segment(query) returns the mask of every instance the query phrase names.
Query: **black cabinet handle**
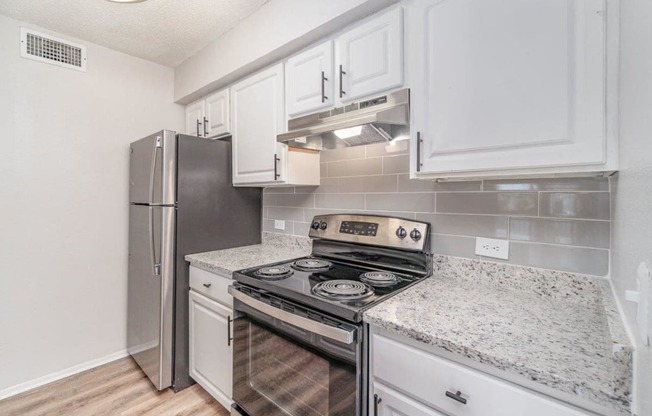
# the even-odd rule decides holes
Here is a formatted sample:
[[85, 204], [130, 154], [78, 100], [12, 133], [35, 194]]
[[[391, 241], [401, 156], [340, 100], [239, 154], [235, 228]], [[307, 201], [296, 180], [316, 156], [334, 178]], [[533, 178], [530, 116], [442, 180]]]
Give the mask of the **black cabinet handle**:
[[203, 283], [203, 286], [207, 288], [210, 288], [212, 284], [208, 283]]
[[321, 73], [321, 102], [324, 103], [328, 98], [325, 94], [325, 81], [327, 81], [329, 79], [325, 77], [325, 73], [323, 70]]
[[376, 394], [374, 394], [374, 416], [378, 416], [378, 406], [382, 401], [382, 399]]
[[417, 136], [416, 157], [416, 164], [417, 162], [416, 171], [420, 172], [422, 166], [421, 157], [421, 145], [423, 141], [421, 138], [421, 136], [420, 132], [417, 132]]
[[274, 180], [276, 180], [281, 176], [278, 172], [277, 164], [280, 160], [277, 155], [278, 154], [274, 154]]
[[200, 131], [200, 126], [201, 124], [199, 119], [197, 119], [196, 122], [197, 123], [196, 126], [196, 130], [197, 134], [195, 134], [199, 137], [201, 136]]
[[231, 336], [231, 324], [233, 321], [231, 318], [231, 316], [227, 316], [227, 346], [231, 346], [231, 343], [233, 339]]
[[203, 118], [204, 122], [203, 124], [204, 136], [205, 138], [208, 134], [207, 129], [208, 122], [208, 119], [204, 116]]
[[458, 402], [464, 404], [464, 405], [467, 404], [467, 399], [464, 398], [460, 395], [462, 394], [460, 390], [455, 393], [448, 391], [445, 392], [446, 397], [450, 398], [457, 401]]
[[339, 97], [342, 98], [346, 93], [343, 89], [343, 75], [347, 74], [346, 73], [343, 69], [343, 65], [339, 65]]

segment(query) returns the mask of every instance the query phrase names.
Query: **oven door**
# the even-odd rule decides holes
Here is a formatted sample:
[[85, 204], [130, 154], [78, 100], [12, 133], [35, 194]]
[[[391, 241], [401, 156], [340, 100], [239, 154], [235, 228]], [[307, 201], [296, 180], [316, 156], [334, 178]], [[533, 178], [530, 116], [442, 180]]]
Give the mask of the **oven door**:
[[359, 328], [353, 325], [336, 328], [288, 311], [287, 307], [279, 308], [249, 296], [233, 288], [229, 288], [234, 296], [234, 307], [237, 317], [233, 323], [233, 399], [245, 414], [252, 416], [361, 416], [362, 379], [361, 374], [361, 344], [357, 340]]

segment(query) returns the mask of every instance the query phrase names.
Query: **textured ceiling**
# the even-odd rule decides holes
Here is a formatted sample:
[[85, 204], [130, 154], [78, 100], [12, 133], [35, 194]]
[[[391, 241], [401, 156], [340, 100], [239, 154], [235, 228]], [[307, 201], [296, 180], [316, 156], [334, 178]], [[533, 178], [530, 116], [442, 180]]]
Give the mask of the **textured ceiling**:
[[248, 16], [269, 0], [153, 0], [132, 4], [122, 4], [101, 0], [0, 0], [0, 13], [18, 20], [34, 24], [50, 30], [101, 45], [168, 66], [176, 66], [233, 27], [242, 19]]

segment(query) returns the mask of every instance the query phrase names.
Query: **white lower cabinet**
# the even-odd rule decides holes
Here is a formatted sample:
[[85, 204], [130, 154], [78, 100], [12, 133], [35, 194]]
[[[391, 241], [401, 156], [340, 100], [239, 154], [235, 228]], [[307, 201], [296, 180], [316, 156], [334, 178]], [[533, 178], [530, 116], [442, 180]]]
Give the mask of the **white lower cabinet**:
[[[217, 301], [224, 300], [224, 296], [230, 296], [225, 292], [229, 284], [221, 280], [230, 281], [230, 279], [216, 275], [191, 267], [191, 290], [189, 294], [189, 334], [190, 338], [189, 349], [189, 356], [190, 376], [226, 408], [230, 409], [232, 402], [232, 354], [230, 322], [232, 318], [232, 306]], [[215, 300], [208, 297], [217, 287], [220, 293], [215, 296]]]
[[371, 341], [369, 415], [376, 416], [404, 415], [411, 416], [435, 415], [466, 416], [576, 416], [593, 414], [532, 391], [451, 361], [373, 331]]
[[434, 410], [378, 382], [374, 382], [371, 390], [372, 400], [372, 405], [370, 415], [379, 416], [446, 416]]

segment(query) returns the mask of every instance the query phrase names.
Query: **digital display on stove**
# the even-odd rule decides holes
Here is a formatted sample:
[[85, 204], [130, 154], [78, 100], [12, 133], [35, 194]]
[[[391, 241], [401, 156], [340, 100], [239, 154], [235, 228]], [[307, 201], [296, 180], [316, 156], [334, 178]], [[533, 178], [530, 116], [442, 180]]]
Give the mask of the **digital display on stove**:
[[378, 224], [376, 223], [363, 222], [351, 221], [342, 221], [340, 227], [339, 231], [340, 233], [356, 235], [367, 236], [376, 236], [377, 234]]

